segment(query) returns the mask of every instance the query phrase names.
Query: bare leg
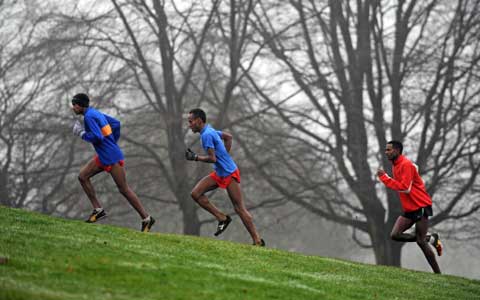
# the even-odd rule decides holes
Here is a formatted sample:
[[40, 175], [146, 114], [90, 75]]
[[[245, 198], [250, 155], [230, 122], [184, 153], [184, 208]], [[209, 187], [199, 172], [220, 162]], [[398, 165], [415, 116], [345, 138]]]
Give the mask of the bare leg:
[[211, 213], [218, 221], [222, 221], [226, 220], [226, 215], [222, 212], [214, 205], [210, 202], [205, 194], [207, 192], [216, 189], [218, 186], [214, 180], [210, 176], [206, 176], [200, 180], [194, 188], [191, 193], [191, 197], [204, 209]]
[[413, 242], [417, 241], [416, 235], [414, 234], [404, 233], [404, 230], [405, 231], [414, 225], [414, 221], [409, 219], [402, 216], [399, 216], [396, 221], [392, 230], [391, 235], [391, 239], [396, 241], [405, 242]]
[[145, 219], [148, 215], [145, 210], [143, 206], [135, 193], [131, 189], [128, 185], [126, 179], [126, 173], [124, 168], [118, 163], [113, 165], [110, 173], [116, 184], [120, 193], [125, 197], [133, 208], [138, 212], [142, 219]]
[[436, 273], [441, 273], [440, 269], [436, 260], [435, 255], [430, 246], [426, 240], [426, 237], [428, 229], [428, 217], [423, 216], [420, 220], [416, 222], [416, 241], [418, 246], [420, 247], [432, 269]]
[[92, 204], [93, 208], [100, 208], [102, 207], [97, 198], [96, 193], [92, 184], [90, 178], [103, 171], [102, 169], [97, 166], [94, 159], [93, 159], [85, 165], [80, 171], [78, 178], [83, 189]]
[[247, 210], [244, 204], [243, 197], [240, 187], [239, 183], [234, 179], [232, 179], [231, 184], [227, 187], [227, 191], [230, 198], [234, 207], [235, 211], [240, 217], [243, 223], [247, 230], [250, 234], [255, 244], [259, 245], [261, 244], [261, 240], [259, 235], [253, 222], [253, 219], [251, 215]]

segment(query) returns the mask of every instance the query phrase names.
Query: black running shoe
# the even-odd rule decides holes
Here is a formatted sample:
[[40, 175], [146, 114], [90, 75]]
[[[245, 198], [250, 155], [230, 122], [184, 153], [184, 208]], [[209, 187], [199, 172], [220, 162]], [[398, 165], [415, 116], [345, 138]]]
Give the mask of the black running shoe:
[[433, 245], [437, 252], [437, 255], [440, 256], [442, 255], [443, 250], [443, 246], [439, 238], [439, 237], [438, 233], [433, 233], [430, 235], [434, 238]]
[[95, 208], [89, 217], [86, 221], [88, 223], [94, 223], [101, 219], [105, 218], [107, 215], [103, 209], [99, 211], [98, 212]]
[[230, 216], [228, 215], [226, 215], [226, 220], [222, 221], [219, 221], [217, 227], [217, 231], [213, 234], [216, 236], [220, 235], [228, 226], [232, 220]]
[[151, 228], [155, 222], [155, 220], [154, 218], [150, 216], [150, 219], [147, 221], [142, 221], [142, 225], [141, 230], [143, 232], [149, 232]]
[[261, 243], [259, 244], [253, 243], [254, 246], [265, 247], [266, 245], [265, 241], [262, 239], [261, 238]]

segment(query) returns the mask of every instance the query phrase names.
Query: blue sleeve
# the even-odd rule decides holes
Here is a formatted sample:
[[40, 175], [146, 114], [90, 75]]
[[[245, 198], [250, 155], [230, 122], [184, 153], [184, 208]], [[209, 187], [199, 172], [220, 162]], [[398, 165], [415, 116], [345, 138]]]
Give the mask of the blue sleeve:
[[82, 139], [88, 142], [93, 143], [97, 143], [102, 141], [104, 137], [103, 136], [100, 128], [95, 119], [91, 117], [85, 116], [84, 121], [84, 122], [89, 129], [83, 136]]
[[111, 127], [113, 136], [116, 143], [119, 140], [120, 136], [121, 122], [118, 120], [108, 115], [105, 115], [104, 113], [104, 115]]
[[214, 144], [213, 138], [212, 135], [208, 134], [204, 134], [203, 136], [202, 134], [202, 145], [206, 152], [209, 148], [215, 149]]
[[222, 138], [222, 131], [218, 130], [216, 132], [219, 136], [221, 140]]

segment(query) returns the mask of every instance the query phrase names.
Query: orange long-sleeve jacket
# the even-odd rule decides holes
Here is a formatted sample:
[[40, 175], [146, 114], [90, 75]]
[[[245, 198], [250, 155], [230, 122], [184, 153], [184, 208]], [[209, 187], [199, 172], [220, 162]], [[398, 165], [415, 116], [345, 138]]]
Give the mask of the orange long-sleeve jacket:
[[420, 208], [432, 205], [432, 201], [430, 196], [427, 192], [423, 181], [418, 172], [418, 167], [403, 155], [400, 155], [393, 163], [393, 178], [386, 173], [379, 177], [379, 178], [385, 185], [387, 187], [398, 192], [400, 199], [403, 211], [408, 212], [417, 210]]

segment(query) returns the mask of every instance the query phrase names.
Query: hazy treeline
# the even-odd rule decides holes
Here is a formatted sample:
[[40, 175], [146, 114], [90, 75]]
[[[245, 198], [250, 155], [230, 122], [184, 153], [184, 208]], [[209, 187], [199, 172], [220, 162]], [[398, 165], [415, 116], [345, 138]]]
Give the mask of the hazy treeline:
[[[188, 147], [201, 152], [198, 138], [187, 131], [186, 114], [193, 107], [203, 107], [207, 112], [210, 124], [234, 134], [233, 158], [238, 162], [242, 175], [242, 185], [248, 204], [257, 219], [274, 222], [280, 221], [292, 211], [302, 209], [312, 216], [345, 226], [360, 247], [371, 248], [378, 264], [399, 265], [403, 243], [391, 243], [388, 234], [401, 209], [396, 193], [386, 191], [375, 177], [376, 167], [391, 168], [382, 152], [388, 139], [404, 141], [406, 155], [416, 162], [434, 202], [434, 215], [430, 224], [452, 239], [478, 241], [480, 145], [479, 140], [480, 94], [480, 2], [475, 0], [385, 1], [310, 0], [272, 1], [245, 0], [181, 1], [106, 0], [97, 1], [16, 1], [2, 0], [0, 8], [0, 204], [31, 209], [71, 218], [83, 218], [90, 208], [77, 180], [78, 168], [93, 156], [93, 149], [70, 133], [74, 118], [70, 110], [71, 95], [83, 91], [92, 96], [92, 104], [122, 120], [121, 145], [126, 155], [129, 181], [144, 203], [169, 223], [170, 230], [198, 236], [203, 224], [214, 221], [190, 199], [190, 191], [198, 179], [208, 174], [211, 166], [185, 161], [184, 150]], [[104, 205], [121, 217], [131, 212], [107, 176], [94, 181]], [[231, 206], [226, 202], [220, 205], [231, 213]]]

